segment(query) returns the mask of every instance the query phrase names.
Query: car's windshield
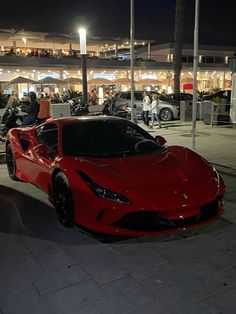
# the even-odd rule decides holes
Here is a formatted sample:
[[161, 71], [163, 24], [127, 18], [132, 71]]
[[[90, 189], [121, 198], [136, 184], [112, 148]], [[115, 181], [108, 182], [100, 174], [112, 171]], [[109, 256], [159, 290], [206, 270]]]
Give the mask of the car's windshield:
[[134, 124], [128, 121], [123, 121], [119, 120], [115, 121], [107, 120], [99, 120], [95, 121], [82, 121], [64, 126], [62, 130], [62, 135], [63, 155], [76, 156], [99, 157], [108, 157], [134, 155], [147, 154], [162, 151], [164, 148], [158, 144], [152, 136], [141, 128]]

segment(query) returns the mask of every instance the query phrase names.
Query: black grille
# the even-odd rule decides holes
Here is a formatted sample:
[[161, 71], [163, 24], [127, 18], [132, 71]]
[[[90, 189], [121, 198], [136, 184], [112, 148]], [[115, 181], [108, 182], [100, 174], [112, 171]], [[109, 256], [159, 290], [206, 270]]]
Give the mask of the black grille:
[[200, 214], [188, 218], [172, 220], [165, 218], [161, 216], [157, 213], [152, 211], [138, 212], [130, 213], [124, 216], [115, 223], [114, 222], [113, 226], [126, 229], [143, 231], [148, 232], [154, 232], [182, 228], [192, 225], [200, 223], [215, 218], [218, 214], [220, 209], [219, 204], [220, 198], [216, 198], [215, 200], [207, 204], [200, 208]]

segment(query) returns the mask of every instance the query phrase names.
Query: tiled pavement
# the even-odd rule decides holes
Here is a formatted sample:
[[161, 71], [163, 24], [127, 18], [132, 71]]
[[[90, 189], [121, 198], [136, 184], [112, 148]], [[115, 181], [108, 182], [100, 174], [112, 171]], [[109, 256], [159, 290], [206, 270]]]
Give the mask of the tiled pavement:
[[[207, 226], [158, 237], [147, 237], [128, 239], [122, 241], [105, 243], [80, 232], [76, 229], [65, 229], [57, 221], [53, 207], [49, 204], [45, 195], [33, 186], [23, 183], [10, 181], [4, 164], [0, 165], [0, 313], [11, 314], [123, 314], [194, 313], [236, 314], [236, 160], [236, 152], [235, 148], [236, 130], [220, 130], [220, 128], [207, 128], [199, 126], [197, 146], [199, 152], [216, 164], [226, 182], [225, 211], [222, 219]], [[189, 125], [161, 129], [158, 133], [166, 137], [169, 144], [181, 144], [191, 147], [191, 139], [189, 135]]]

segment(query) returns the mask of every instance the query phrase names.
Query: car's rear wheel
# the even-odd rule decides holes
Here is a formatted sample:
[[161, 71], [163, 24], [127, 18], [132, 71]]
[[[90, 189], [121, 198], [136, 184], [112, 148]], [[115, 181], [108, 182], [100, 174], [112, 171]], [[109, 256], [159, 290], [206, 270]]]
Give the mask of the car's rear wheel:
[[173, 111], [172, 113], [171, 109], [167, 108], [163, 108], [160, 112], [160, 119], [163, 121], [169, 121], [173, 120]]
[[55, 177], [53, 183], [53, 198], [58, 218], [58, 219], [63, 226], [68, 227], [73, 227], [74, 225], [74, 210], [72, 196], [71, 190], [68, 181], [67, 177], [61, 172], [59, 172]]
[[7, 165], [8, 173], [11, 179], [16, 181], [20, 180], [16, 177], [16, 163], [14, 155], [12, 149], [11, 144], [8, 144], [6, 148], [6, 161]]

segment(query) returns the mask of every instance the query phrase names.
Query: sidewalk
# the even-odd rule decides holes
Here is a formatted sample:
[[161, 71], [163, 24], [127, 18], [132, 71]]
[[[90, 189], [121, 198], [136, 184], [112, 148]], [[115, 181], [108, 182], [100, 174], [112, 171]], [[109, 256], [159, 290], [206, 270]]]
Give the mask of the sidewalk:
[[[203, 156], [205, 158], [212, 163], [218, 164], [222, 166], [236, 169], [236, 151], [235, 147], [236, 143], [236, 129], [228, 126], [216, 126], [212, 127], [201, 122], [197, 122], [196, 131], [196, 152]], [[163, 128], [159, 129], [154, 126], [153, 130], [141, 124], [140, 125], [154, 136], [159, 135], [163, 136], [167, 141], [167, 145], [178, 145], [187, 147], [192, 149], [192, 124], [188, 122], [184, 123], [178, 122], [173, 123], [163, 123]]]

